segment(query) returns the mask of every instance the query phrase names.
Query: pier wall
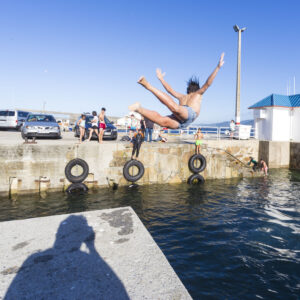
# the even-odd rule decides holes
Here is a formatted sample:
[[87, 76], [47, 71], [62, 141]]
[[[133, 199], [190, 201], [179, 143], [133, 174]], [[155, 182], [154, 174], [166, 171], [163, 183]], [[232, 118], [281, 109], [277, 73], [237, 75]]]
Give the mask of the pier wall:
[[[30, 193], [44, 191], [63, 191], [70, 184], [65, 177], [64, 171], [66, 165], [71, 159], [78, 158], [84, 159], [88, 164], [90, 173], [85, 182], [89, 188], [105, 186], [112, 182], [122, 185], [128, 184], [123, 175], [123, 167], [126, 161], [130, 159], [131, 153], [131, 147], [129, 143], [113, 142], [106, 142], [100, 145], [94, 142], [79, 144], [64, 144], [63, 142], [58, 145], [45, 144], [27, 145], [23, 144], [13, 145], [0, 145], [0, 195], [6, 195], [13, 193]], [[194, 152], [194, 145], [190, 144], [166, 143], [143, 143], [139, 159], [145, 165], [145, 173], [142, 179], [137, 182], [141, 184], [162, 183], [176, 183], [185, 182], [191, 174], [188, 167], [188, 160]], [[214, 179], [253, 176], [251, 169], [244, 166], [241, 162], [247, 163], [250, 155], [257, 159], [259, 142], [254, 140], [246, 141], [227, 141], [206, 141], [202, 148], [202, 154], [207, 158], [207, 169], [201, 174], [207, 179]]]
[[290, 168], [293, 169], [300, 170], [300, 143], [292, 142], [290, 144]]

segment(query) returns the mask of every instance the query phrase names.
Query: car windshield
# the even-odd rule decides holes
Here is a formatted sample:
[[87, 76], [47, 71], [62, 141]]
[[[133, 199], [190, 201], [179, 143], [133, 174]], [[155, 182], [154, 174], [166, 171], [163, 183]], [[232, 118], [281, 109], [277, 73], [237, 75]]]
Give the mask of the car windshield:
[[0, 116], [15, 116], [15, 111], [0, 111]]
[[56, 122], [56, 121], [53, 116], [49, 115], [29, 115], [27, 121], [28, 122]]

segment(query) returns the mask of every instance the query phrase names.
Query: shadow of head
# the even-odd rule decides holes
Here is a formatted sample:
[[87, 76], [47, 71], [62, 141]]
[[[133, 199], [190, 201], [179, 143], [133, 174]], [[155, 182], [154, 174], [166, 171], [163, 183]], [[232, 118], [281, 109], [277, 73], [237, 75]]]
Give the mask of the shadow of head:
[[[51, 299], [55, 298], [62, 299], [129, 299], [125, 288], [116, 274], [99, 254], [95, 247], [95, 233], [92, 227], [88, 225], [86, 218], [80, 215], [72, 215], [61, 222], [57, 231], [54, 246], [43, 251], [35, 252], [27, 258], [19, 269], [8, 289], [4, 299]], [[98, 241], [97, 249], [102, 252], [102, 249], [108, 256], [111, 245], [101, 245]]]

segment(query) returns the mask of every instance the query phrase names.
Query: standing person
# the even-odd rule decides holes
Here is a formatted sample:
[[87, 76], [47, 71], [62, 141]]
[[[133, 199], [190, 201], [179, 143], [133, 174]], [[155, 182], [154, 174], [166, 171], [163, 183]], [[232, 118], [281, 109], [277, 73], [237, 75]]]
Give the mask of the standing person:
[[132, 138], [135, 133], [136, 133], [137, 129], [138, 122], [135, 116], [133, 115], [135, 114], [131, 114], [130, 119], [131, 117], [130, 133], [130, 138]]
[[147, 143], [148, 139], [148, 135], [149, 137], [149, 142], [152, 142], [152, 136], [154, 124], [152, 121], [147, 118], [145, 118], [145, 128], [146, 126], [145, 135], [145, 140]]
[[131, 159], [134, 159], [134, 155], [135, 155], [135, 159], [139, 158], [138, 157], [141, 145], [144, 139], [144, 137], [141, 129], [138, 129], [138, 133], [137, 131], [133, 136], [131, 143], [133, 144], [132, 156]]
[[79, 143], [82, 143], [82, 139], [84, 138], [86, 127], [86, 116], [83, 114], [82, 114], [80, 119], [78, 120], [77, 125], [79, 126], [80, 134]]
[[197, 133], [195, 135], [195, 149], [196, 154], [200, 154], [201, 148], [202, 142], [203, 144], [202, 138], [203, 140], [203, 133], [202, 133], [200, 128], [198, 128]]
[[268, 174], [268, 167], [266, 163], [263, 159], [260, 159], [260, 163], [261, 171], [264, 172], [265, 176], [269, 175]]
[[235, 130], [235, 124], [234, 120], [231, 120], [230, 125], [230, 139], [233, 139], [233, 137]]
[[169, 116], [162, 116], [157, 112], [143, 108], [139, 102], [137, 102], [129, 107], [129, 111], [135, 111], [146, 117], [162, 127], [167, 127], [173, 129], [182, 129], [187, 127], [199, 116], [202, 101], [202, 97], [205, 92], [212, 83], [221, 67], [224, 65], [224, 54], [223, 52], [217, 66], [208, 78], [203, 86], [200, 88], [198, 79], [192, 78], [188, 81], [187, 94], [182, 94], [175, 91], [164, 79], [164, 75], [159, 68], [156, 70], [157, 76], [168, 93], [178, 99], [179, 103], [178, 105], [170, 96], [149, 84], [143, 75], [138, 81], [138, 83], [155, 95], [160, 101], [163, 104], [173, 113]]
[[105, 118], [105, 114], [106, 110], [103, 106], [101, 109], [101, 113], [99, 115], [99, 133], [98, 140], [99, 138], [99, 143], [102, 143], [103, 139], [104, 132], [106, 128]]
[[99, 120], [97, 116], [97, 112], [95, 111], [92, 112], [93, 118], [91, 121], [91, 128], [89, 128], [90, 133], [89, 136], [88, 141], [90, 141], [92, 137], [93, 132], [95, 132], [99, 140], [99, 136], [98, 121]]
[[145, 136], [145, 132], [146, 126], [144, 117], [142, 115], [140, 122], [140, 127], [144, 136]]

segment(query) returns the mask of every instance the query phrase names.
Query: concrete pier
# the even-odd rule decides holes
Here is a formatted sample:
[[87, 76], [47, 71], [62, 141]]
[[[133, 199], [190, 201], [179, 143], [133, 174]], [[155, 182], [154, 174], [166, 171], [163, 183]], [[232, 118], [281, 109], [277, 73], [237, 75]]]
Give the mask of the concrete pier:
[[156, 299], [192, 299], [163, 254], [133, 210], [129, 207], [47, 217], [5, 222], [0, 223], [1, 240], [0, 253], [0, 299], [10, 300], [15, 299]]
[[[0, 142], [0, 195], [44, 192], [51, 191], [64, 191], [70, 183], [66, 178], [64, 170], [67, 163], [74, 158], [80, 158], [88, 162], [90, 174], [84, 183], [90, 188], [97, 188], [114, 182], [120, 185], [128, 184], [123, 175], [123, 167], [126, 161], [130, 159], [132, 149], [130, 143], [124, 142], [106, 141], [100, 145], [95, 141], [76, 144], [72, 136], [72, 139], [55, 141], [47, 140], [40, 140], [34, 145], [25, 145], [21, 142], [9, 144], [4, 141]], [[189, 158], [194, 154], [195, 149], [192, 141], [188, 143], [184, 141], [171, 141], [167, 143], [143, 143], [139, 158], [144, 165], [145, 171], [143, 178], [139, 180], [138, 184], [167, 183], [177, 183], [186, 182], [191, 173], [188, 167]], [[238, 177], [247, 177], [254, 176], [250, 169], [244, 166], [249, 160], [249, 156], [258, 157], [258, 148], [259, 142], [255, 140], [244, 141], [232, 140], [205, 140], [201, 151], [207, 160], [207, 169], [201, 174], [207, 179], [218, 179]]]

